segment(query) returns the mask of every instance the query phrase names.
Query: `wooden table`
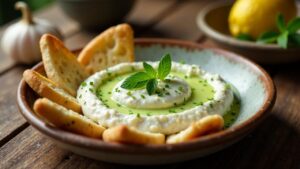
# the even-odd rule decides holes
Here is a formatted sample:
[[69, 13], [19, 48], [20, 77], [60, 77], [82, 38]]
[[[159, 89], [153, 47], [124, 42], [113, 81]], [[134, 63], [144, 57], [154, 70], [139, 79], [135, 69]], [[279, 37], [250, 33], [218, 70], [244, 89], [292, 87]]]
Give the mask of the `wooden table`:
[[[175, 164], [164, 166], [157, 166], [157, 168], [231, 168], [245, 168], [254, 169], [261, 168], [300, 169], [300, 63], [280, 66], [264, 66], [274, 79], [278, 92], [278, 96], [277, 101], [273, 110], [263, 124], [248, 136], [241, 141], [224, 150], [209, 156], [182, 163]], [[95, 161], [69, 152], [58, 147], [50, 140], [41, 134], [26, 122], [17, 109], [16, 100], [16, 92], [18, 84], [22, 76], [22, 72], [28, 67], [17, 65], [0, 51], [0, 164], [0, 168], [134, 168], [132, 167]], [[139, 0], [133, 10], [125, 21], [133, 25], [136, 37], [163, 37], [183, 39], [193, 41], [207, 45], [213, 46], [215, 45], [205, 38], [196, 26], [195, 17], [199, 11], [210, 0], [163, 0]], [[79, 26], [63, 14], [57, 3], [50, 6], [35, 13], [35, 16], [46, 19], [58, 25], [64, 36], [66, 45], [71, 49], [75, 49], [81, 47], [99, 32], [90, 32], [81, 30]], [[0, 27], [0, 37], [7, 26]]]

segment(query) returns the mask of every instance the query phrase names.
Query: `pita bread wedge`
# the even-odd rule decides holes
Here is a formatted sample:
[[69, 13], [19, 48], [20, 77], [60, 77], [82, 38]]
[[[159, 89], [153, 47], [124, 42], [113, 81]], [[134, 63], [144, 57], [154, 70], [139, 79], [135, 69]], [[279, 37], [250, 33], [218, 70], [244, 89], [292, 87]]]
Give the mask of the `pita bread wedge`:
[[171, 144], [185, 142], [196, 138], [205, 135], [220, 131], [223, 127], [224, 125], [224, 121], [222, 117], [223, 116], [217, 115], [209, 115], [211, 116], [207, 116], [192, 124], [186, 129], [176, 134], [171, 135], [167, 137], [166, 143]]
[[83, 49], [79, 55], [78, 60], [86, 69], [88, 73], [92, 74], [98, 71], [122, 62], [130, 62], [134, 61], [134, 51], [133, 32], [132, 28], [127, 24], [122, 24], [115, 26], [108, 29], [96, 37]]
[[48, 78], [55, 82], [58, 86], [62, 88], [72, 95], [72, 96], [76, 96], [77, 89], [83, 80], [88, 76], [83, 67], [79, 64], [75, 55], [69, 51], [59, 39], [49, 34], [44, 34], [40, 41], [40, 46], [42, 54], [42, 57], [46, 73]]
[[29, 86], [36, 92], [41, 96], [47, 98], [56, 103], [74, 111], [81, 114], [81, 107], [74, 97], [57, 86], [57, 84], [37, 72], [33, 70], [24, 70], [23, 77], [24, 79]]
[[111, 128], [110, 128], [104, 131], [103, 136], [103, 140], [109, 142], [129, 143], [130, 144], [164, 144], [165, 142], [165, 135], [158, 133], [151, 133], [139, 131], [133, 128], [131, 128], [125, 125], [121, 125]]
[[102, 134], [105, 129], [105, 128], [100, 125], [97, 124], [84, 116], [80, 115], [77, 113], [71, 110], [66, 109], [66, 108], [55, 103], [45, 98], [41, 98], [43, 99], [37, 99], [34, 104], [34, 111], [50, 124], [62, 129], [90, 137], [97, 138], [101, 138]]

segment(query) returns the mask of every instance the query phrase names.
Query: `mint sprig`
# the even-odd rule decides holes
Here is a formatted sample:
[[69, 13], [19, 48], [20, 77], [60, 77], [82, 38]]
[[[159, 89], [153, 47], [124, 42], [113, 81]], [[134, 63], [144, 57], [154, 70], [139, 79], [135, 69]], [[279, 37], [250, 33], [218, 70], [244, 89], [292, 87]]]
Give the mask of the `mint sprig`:
[[125, 79], [126, 80], [122, 83], [121, 87], [127, 89], [135, 89], [144, 87], [147, 83], [152, 77], [147, 74], [148, 73], [142, 72], [138, 72]]
[[289, 43], [298, 46], [300, 46], [299, 35], [297, 32], [300, 28], [300, 18], [297, 18], [299, 17], [292, 19], [286, 26], [284, 18], [282, 14], [278, 14], [276, 21], [276, 24], [278, 28], [279, 32], [269, 31], [264, 33], [257, 39], [257, 43], [267, 44], [268, 43], [275, 43], [275, 42], [281, 47], [285, 49], [287, 48]]
[[156, 74], [157, 74], [156, 70], [149, 64], [145, 62], [143, 62], [143, 66], [145, 70], [145, 71], [150, 77], [155, 78], [156, 78]]
[[154, 94], [157, 89], [158, 80], [164, 80], [169, 73], [170, 73], [172, 65], [171, 55], [169, 54], [165, 54], [161, 59], [159, 63], [158, 69], [156, 70], [149, 64], [145, 62], [143, 62], [144, 72], [138, 72], [132, 75], [125, 79], [121, 86], [122, 88], [130, 90], [135, 89], [143, 88], [146, 87], [147, 93], [150, 95]]
[[157, 79], [150, 79], [147, 84], [146, 87], [147, 93], [150, 95], [154, 93], [155, 93], [157, 86], [157, 82], [158, 84]]

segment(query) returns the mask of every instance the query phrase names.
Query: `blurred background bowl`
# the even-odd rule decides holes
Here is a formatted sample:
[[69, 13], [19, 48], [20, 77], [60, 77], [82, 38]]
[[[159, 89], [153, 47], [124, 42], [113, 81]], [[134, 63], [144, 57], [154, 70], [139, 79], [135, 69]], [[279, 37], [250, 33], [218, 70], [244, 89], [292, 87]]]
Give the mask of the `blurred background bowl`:
[[228, 18], [232, 3], [218, 2], [207, 5], [198, 15], [197, 20], [198, 26], [205, 35], [210, 39], [219, 47], [238, 53], [251, 59], [257, 62], [265, 64], [272, 64], [289, 63], [297, 61], [300, 61], [300, 48], [292, 48], [284, 49], [280, 47], [275, 44], [258, 44], [254, 42], [238, 40], [230, 35], [228, 25]]
[[135, 0], [58, 0], [60, 6], [66, 15], [78, 22], [83, 28], [90, 29], [102, 29], [116, 24], [122, 22], [122, 19], [129, 13], [131, 9], [134, 5]]

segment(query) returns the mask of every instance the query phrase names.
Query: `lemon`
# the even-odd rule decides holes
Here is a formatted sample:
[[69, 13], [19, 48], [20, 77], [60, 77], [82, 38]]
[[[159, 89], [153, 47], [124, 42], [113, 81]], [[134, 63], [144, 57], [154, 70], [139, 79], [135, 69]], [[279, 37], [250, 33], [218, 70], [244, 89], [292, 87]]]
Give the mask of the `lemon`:
[[256, 39], [263, 33], [267, 31], [276, 30], [276, 18], [279, 13], [283, 14], [285, 20], [288, 21], [296, 16], [297, 12], [296, 4], [295, 0], [237, 0], [234, 4], [230, 11], [228, 20], [230, 33], [234, 36], [241, 34], [247, 34]]

